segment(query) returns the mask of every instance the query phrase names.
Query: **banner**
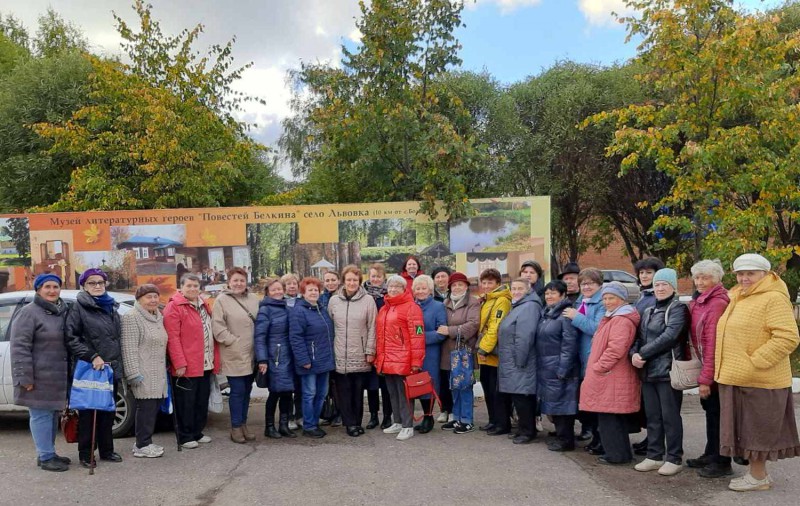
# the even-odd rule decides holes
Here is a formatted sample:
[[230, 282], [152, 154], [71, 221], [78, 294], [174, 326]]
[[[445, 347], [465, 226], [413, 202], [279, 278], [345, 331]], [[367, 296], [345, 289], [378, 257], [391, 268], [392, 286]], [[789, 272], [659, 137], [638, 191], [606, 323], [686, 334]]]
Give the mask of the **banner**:
[[109, 291], [134, 292], [137, 286], [148, 282], [159, 286], [165, 302], [175, 290], [183, 273], [194, 272], [202, 279], [202, 289], [212, 295], [224, 287], [228, 268], [235, 266], [244, 267], [253, 286], [261, 279], [291, 273], [321, 277], [326, 270], [340, 270], [347, 264], [359, 264], [366, 275], [369, 264], [382, 261], [389, 273], [398, 272], [409, 254], [419, 255], [424, 273], [441, 264], [463, 272], [474, 282], [485, 268], [497, 268], [506, 280], [514, 278], [524, 260], [536, 260], [549, 272], [550, 230], [550, 197], [474, 199], [475, 216], [450, 222], [431, 221], [427, 215], [419, 213], [419, 202], [407, 202], [266, 207], [213, 208], [0, 215], [0, 291], [32, 289], [33, 276], [43, 272], [55, 272], [65, 280], [65, 288], [75, 289], [80, 272], [91, 267], [99, 267], [109, 274]]

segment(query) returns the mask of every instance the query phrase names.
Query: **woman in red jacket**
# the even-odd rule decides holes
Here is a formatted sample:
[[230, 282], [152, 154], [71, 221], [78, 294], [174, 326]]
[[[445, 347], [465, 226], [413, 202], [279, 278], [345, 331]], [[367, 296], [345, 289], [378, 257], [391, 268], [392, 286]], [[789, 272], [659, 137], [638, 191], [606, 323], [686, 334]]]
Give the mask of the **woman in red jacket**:
[[704, 452], [699, 458], [686, 460], [686, 465], [691, 468], [698, 468], [698, 473], [701, 477], [715, 478], [733, 474], [730, 457], [720, 455], [720, 401], [718, 388], [714, 381], [716, 336], [717, 323], [730, 302], [726, 288], [722, 284], [724, 270], [718, 262], [702, 260], [691, 267], [691, 271], [696, 289], [696, 293], [690, 305], [691, 317], [690, 335], [694, 349], [699, 351], [699, 355], [702, 362], [702, 369], [698, 379], [701, 404], [706, 414], [706, 429], [707, 441]]
[[409, 439], [414, 435], [413, 422], [413, 413], [405, 397], [404, 377], [421, 370], [425, 353], [424, 327], [422, 310], [414, 301], [410, 291], [406, 290], [406, 281], [402, 276], [394, 275], [387, 280], [387, 294], [384, 299], [385, 303], [378, 313], [376, 324], [376, 352], [375, 365], [377, 373], [385, 376], [395, 420], [394, 424], [383, 430], [388, 434], [398, 434], [397, 439], [401, 441]]
[[597, 458], [600, 464], [628, 464], [633, 458], [628, 431], [626, 414], [639, 412], [641, 396], [641, 384], [636, 372], [627, 355], [635, 339], [640, 318], [635, 308], [627, 303], [627, 291], [620, 282], [612, 282], [605, 285], [602, 291], [602, 300], [605, 307], [605, 315], [592, 339], [590, 354], [588, 358], [585, 377], [580, 390], [580, 410], [597, 413], [601, 441], [605, 454]]
[[207, 421], [211, 376], [220, 370], [220, 359], [218, 347], [213, 338], [211, 323], [211, 310], [205, 301], [200, 298], [200, 279], [196, 274], [187, 273], [182, 276], [179, 292], [172, 296], [164, 311], [164, 323], [168, 336], [167, 351], [170, 359], [175, 409], [178, 421], [179, 442], [185, 449], [197, 448], [200, 443], [209, 443], [212, 438], [202, 433]]

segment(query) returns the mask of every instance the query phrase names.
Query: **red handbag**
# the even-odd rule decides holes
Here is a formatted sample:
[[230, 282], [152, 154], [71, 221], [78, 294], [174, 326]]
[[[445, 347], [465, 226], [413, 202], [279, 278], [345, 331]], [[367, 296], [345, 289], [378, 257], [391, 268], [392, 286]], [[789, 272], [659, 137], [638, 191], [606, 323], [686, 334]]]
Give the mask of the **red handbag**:
[[61, 431], [64, 436], [67, 443], [78, 443], [78, 412], [75, 410], [66, 409], [61, 412], [59, 423]]
[[[404, 381], [406, 398], [409, 405], [411, 413], [413, 413], [413, 399], [429, 394], [433, 398], [439, 403], [441, 410], [441, 402], [435, 390], [434, 384], [430, 375], [426, 370], [421, 372], [407, 376]], [[433, 409], [433, 402], [430, 403], [430, 413], [424, 413], [424, 417], [432, 415]], [[423, 417], [414, 417], [414, 421], [420, 421]]]

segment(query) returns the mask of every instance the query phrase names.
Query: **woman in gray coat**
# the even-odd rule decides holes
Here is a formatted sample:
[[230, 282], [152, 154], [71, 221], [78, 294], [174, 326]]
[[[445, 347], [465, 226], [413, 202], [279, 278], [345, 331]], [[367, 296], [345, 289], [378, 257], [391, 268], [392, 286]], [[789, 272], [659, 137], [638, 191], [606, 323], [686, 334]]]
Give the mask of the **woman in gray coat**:
[[167, 395], [166, 350], [168, 337], [159, 308], [159, 288], [152, 284], [144, 284], [137, 289], [134, 310], [127, 313], [122, 317], [121, 337], [123, 368], [136, 400], [135, 423], [135, 431], [136, 441], [133, 448], [133, 457], [155, 458], [163, 455], [164, 447], [152, 443], [152, 436], [160, 406]]
[[41, 274], [34, 279], [36, 294], [33, 302], [20, 310], [14, 319], [11, 329], [10, 347], [15, 404], [28, 407], [30, 415], [30, 429], [37, 452], [37, 464], [45, 471], [66, 471], [70, 462], [69, 458], [58, 456], [55, 451], [55, 439], [57, 431], [59, 411], [65, 408], [67, 400], [68, 366], [68, 356], [64, 338], [64, 319], [67, 308], [60, 296], [62, 280], [54, 274]]
[[513, 440], [513, 444], [526, 444], [532, 442], [536, 436], [534, 419], [535, 415], [537, 384], [537, 362], [535, 344], [535, 339], [541, 314], [541, 302], [536, 293], [532, 291], [530, 282], [524, 278], [517, 278], [511, 283], [512, 306], [511, 311], [502, 321], [498, 330], [498, 342], [497, 346], [499, 359], [498, 374], [498, 387], [500, 392], [511, 394], [513, 403], [518, 415], [518, 430]]

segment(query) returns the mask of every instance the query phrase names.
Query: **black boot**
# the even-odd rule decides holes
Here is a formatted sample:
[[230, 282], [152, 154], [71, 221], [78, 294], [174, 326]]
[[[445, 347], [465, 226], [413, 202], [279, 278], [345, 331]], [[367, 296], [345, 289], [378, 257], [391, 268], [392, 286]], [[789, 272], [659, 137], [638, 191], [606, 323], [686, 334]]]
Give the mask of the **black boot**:
[[279, 435], [284, 436], [290, 438], [295, 438], [298, 436], [289, 428], [288, 423], [288, 418], [289, 418], [287, 414], [281, 414], [279, 420], [279, 427], [278, 431]]
[[[265, 427], [264, 436], [275, 439], [281, 439], [282, 437], [281, 433], [276, 429], [274, 423], [268, 422]], [[287, 423], [287, 431], [288, 429], [288, 421]]]
[[385, 429], [390, 427], [391, 426], [393, 422], [391, 414], [387, 416], [384, 416], [383, 422], [381, 424], [381, 429]]
[[418, 432], [424, 434], [430, 432], [434, 426], [434, 420], [433, 416], [425, 415], [421, 423], [413, 428]]
[[366, 429], [373, 429], [379, 425], [378, 414], [379, 413], [370, 413], [370, 417], [369, 421], [366, 426]]

